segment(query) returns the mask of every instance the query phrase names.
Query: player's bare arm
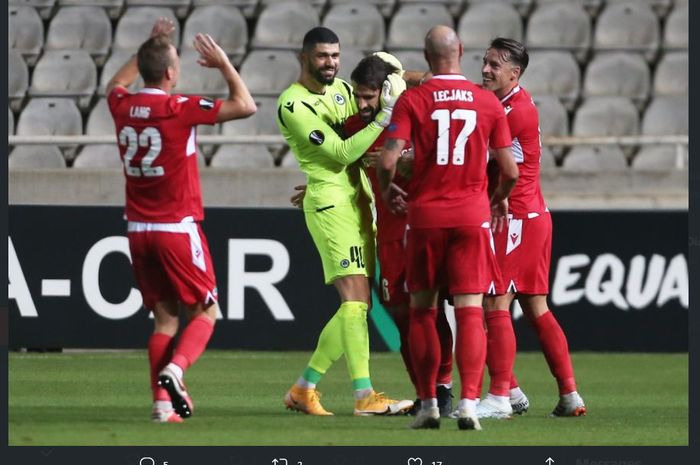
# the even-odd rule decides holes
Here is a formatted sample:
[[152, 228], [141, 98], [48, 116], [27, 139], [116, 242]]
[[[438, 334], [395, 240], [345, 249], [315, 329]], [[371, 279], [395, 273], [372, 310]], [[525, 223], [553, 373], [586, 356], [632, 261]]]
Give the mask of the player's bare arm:
[[[130, 60], [121, 67], [109, 82], [106, 87], [106, 95], [110, 94], [115, 87], [123, 87], [127, 88], [136, 81], [139, 74], [137, 66], [137, 59], [135, 54]], [[159, 17], [154, 24], [151, 32], [150, 37], [156, 37], [162, 35], [169, 36], [175, 29], [175, 25], [171, 19], [163, 17]]]
[[221, 47], [216, 43], [210, 35], [198, 33], [195, 37], [193, 44], [195, 48], [200, 55], [198, 62], [201, 66], [219, 69], [228, 85], [229, 91], [228, 99], [224, 100], [220, 108], [217, 119], [218, 123], [247, 117], [255, 113], [257, 109], [255, 102], [246, 85], [230, 61], [228, 57]]
[[396, 214], [401, 214], [401, 210], [406, 211], [405, 199], [406, 193], [391, 182], [395, 176], [398, 160], [407, 141], [400, 139], [393, 139], [389, 138], [386, 142], [382, 150], [379, 162], [376, 168], [380, 189], [382, 193], [382, 199], [389, 209]]
[[[500, 173], [498, 184], [495, 189], [491, 197], [491, 203], [492, 207], [499, 204], [503, 201], [507, 199], [515, 185], [519, 176], [519, 171], [510, 147], [493, 149], [493, 157]], [[507, 203], [505, 212], [507, 214]]]

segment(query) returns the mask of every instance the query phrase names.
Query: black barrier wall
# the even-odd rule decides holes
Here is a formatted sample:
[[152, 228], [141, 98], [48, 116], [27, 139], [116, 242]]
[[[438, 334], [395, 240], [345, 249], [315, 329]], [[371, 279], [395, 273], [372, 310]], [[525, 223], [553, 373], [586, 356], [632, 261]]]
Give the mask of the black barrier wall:
[[[550, 284], [550, 306], [566, 331], [571, 350], [660, 351], [687, 351], [688, 322], [687, 212], [575, 212], [553, 212], [554, 236]], [[131, 273], [122, 208], [112, 207], [50, 207], [10, 205], [8, 250], [9, 254], [10, 348], [144, 348], [152, 327]], [[337, 297], [332, 287], [324, 286], [320, 260], [305, 227], [302, 212], [290, 209], [210, 209], [203, 224], [213, 256], [222, 311], [210, 347], [258, 350], [312, 350], [322, 326], [337, 307]], [[515, 310], [516, 331], [520, 350], [540, 350], [534, 333]], [[387, 329], [372, 326], [372, 350], [387, 349], [379, 332]]]

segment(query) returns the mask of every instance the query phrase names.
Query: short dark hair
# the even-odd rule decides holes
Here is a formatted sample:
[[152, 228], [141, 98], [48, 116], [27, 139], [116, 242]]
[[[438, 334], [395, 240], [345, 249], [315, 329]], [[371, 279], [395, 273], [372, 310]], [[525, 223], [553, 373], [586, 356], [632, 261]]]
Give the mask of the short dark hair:
[[319, 26], [313, 28], [306, 33], [303, 39], [302, 52], [310, 52], [318, 43], [331, 44], [335, 44], [339, 43], [339, 38], [333, 31], [325, 27]]
[[350, 77], [352, 82], [361, 85], [368, 87], [374, 90], [381, 89], [384, 81], [388, 75], [396, 71], [398, 69], [375, 55], [371, 55], [362, 59], [353, 70]]
[[160, 83], [163, 79], [166, 71], [168, 67], [173, 65], [170, 55], [170, 47], [172, 44], [169, 38], [164, 35], [151, 37], [140, 46], [137, 53], [137, 63], [138, 69], [145, 83], [150, 84]]
[[520, 67], [520, 74], [522, 77], [529, 62], [529, 56], [526, 47], [519, 41], [513, 39], [498, 37], [491, 42], [490, 47], [495, 49], [503, 53], [503, 58], [505, 61], [509, 61]]

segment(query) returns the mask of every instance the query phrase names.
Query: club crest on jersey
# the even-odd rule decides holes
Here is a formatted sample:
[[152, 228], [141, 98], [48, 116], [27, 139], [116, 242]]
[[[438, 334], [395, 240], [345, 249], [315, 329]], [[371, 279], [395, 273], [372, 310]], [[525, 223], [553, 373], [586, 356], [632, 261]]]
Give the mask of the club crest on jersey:
[[340, 262], [340, 266], [343, 268], [348, 268], [350, 264], [350, 261], [347, 259], [342, 259]]
[[214, 107], [214, 101], [210, 99], [206, 98], [203, 98], [199, 100], [199, 105], [202, 109], [207, 110], [212, 110]]
[[319, 130], [315, 130], [310, 133], [308, 137], [310, 142], [315, 145], [322, 145], [325, 139], [325, 136], [323, 132]]
[[339, 105], [344, 105], [345, 103], [345, 98], [340, 94], [335, 94], [334, 97], [335, 102]]

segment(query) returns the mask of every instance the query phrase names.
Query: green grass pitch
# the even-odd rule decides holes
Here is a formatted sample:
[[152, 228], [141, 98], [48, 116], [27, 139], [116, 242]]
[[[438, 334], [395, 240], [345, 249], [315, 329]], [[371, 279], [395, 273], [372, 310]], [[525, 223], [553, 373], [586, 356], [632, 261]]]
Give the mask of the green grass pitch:
[[[483, 420], [483, 431], [458, 431], [455, 420], [443, 419], [440, 431], [414, 431], [406, 429], [411, 417], [353, 417], [350, 385], [342, 359], [335, 365], [319, 384], [324, 406], [337, 414], [333, 417], [312, 417], [285, 410], [281, 398], [303, 368], [310, 353], [208, 351], [187, 374], [188, 388], [195, 401], [195, 414], [183, 424], [156, 424], [149, 422], [150, 394], [145, 351], [45, 354], [12, 353], [9, 357], [9, 445], [435, 445], [688, 445], [688, 354], [626, 354], [574, 353], [573, 359], [580, 391], [590, 412], [584, 418], [547, 418], [557, 400], [556, 385], [540, 353], [518, 353], [516, 373], [532, 404], [529, 412], [512, 420]], [[413, 399], [414, 395], [398, 353], [377, 353], [372, 356], [373, 385], [391, 396]]]

